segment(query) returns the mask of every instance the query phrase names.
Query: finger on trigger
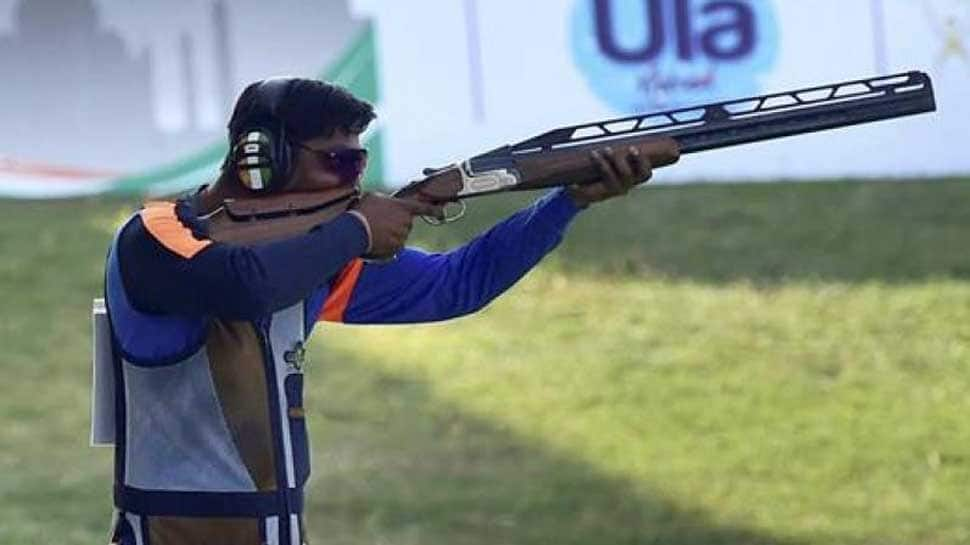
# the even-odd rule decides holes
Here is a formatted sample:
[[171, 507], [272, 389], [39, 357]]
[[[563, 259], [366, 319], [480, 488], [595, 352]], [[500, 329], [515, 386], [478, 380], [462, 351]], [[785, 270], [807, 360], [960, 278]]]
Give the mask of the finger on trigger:
[[435, 214], [435, 205], [421, 201], [416, 201], [408, 199], [401, 201], [405, 206], [412, 216], [431, 216]]

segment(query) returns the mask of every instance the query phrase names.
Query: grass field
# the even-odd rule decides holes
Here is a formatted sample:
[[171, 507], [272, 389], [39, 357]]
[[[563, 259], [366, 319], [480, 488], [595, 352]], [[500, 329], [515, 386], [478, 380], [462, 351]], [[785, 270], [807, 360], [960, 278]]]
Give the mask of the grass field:
[[[314, 470], [307, 504], [312, 544], [445, 544], [954, 544], [970, 542], [970, 423], [970, 200], [970, 184], [965, 179], [925, 183], [698, 186], [650, 189], [583, 214], [562, 247], [513, 291], [476, 316], [433, 326], [372, 328], [321, 327], [315, 336], [308, 374], [308, 411], [314, 442]], [[5, 306], [0, 331], [0, 544], [104, 544], [110, 503], [110, 451], [87, 448], [90, 300], [99, 290], [104, 252], [112, 227], [132, 206], [117, 200], [53, 203], [0, 202], [0, 295]], [[440, 248], [458, 243], [525, 200], [495, 199], [473, 204], [469, 219], [457, 226], [416, 231], [422, 246]]]

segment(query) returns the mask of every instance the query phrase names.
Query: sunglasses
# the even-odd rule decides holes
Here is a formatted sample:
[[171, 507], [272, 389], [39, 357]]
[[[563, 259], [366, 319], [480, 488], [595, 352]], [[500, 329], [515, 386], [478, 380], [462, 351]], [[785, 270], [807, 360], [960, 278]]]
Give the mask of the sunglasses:
[[330, 151], [313, 149], [301, 143], [297, 146], [314, 155], [317, 161], [328, 170], [338, 176], [342, 184], [351, 185], [357, 184], [367, 167], [368, 153], [366, 149], [360, 148], [346, 148]]

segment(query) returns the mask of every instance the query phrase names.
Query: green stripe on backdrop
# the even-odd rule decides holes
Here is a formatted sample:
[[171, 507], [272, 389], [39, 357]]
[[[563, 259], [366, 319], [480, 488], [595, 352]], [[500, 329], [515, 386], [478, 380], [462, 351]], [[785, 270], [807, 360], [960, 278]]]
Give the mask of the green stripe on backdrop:
[[[218, 142], [205, 147], [198, 151], [160, 167], [112, 180], [109, 192], [131, 194], [161, 194], [175, 192], [200, 185], [215, 178], [228, 147], [225, 142]], [[367, 23], [362, 31], [348, 45], [334, 63], [319, 75], [322, 79], [342, 85], [358, 96], [376, 104], [380, 98], [378, 80], [374, 29], [372, 23]], [[378, 188], [382, 186], [383, 174], [383, 151], [381, 133], [375, 130], [366, 141], [372, 157], [363, 183], [369, 188]]]
[[383, 143], [383, 135], [378, 131], [374, 131], [367, 140], [366, 145], [369, 151], [369, 160], [362, 184], [365, 189], [372, 190], [376, 190], [387, 189], [384, 176]]

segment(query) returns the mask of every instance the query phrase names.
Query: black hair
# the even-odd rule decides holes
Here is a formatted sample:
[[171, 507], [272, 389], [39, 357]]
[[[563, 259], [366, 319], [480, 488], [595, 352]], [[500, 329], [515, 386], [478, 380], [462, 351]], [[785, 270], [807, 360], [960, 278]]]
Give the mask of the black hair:
[[[287, 136], [291, 141], [300, 142], [321, 136], [328, 137], [338, 129], [351, 134], [360, 134], [376, 117], [373, 106], [368, 102], [358, 98], [341, 86], [312, 79], [294, 78], [289, 81], [276, 109], [275, 117], [284, 124]], [[260, 81], [248, 86], [239, 97], [228, 125], [230, 143], [235, 142], [246, 125], [253, 121], [249, 118], [253, 113], [252, 105], [260, 86]]]

